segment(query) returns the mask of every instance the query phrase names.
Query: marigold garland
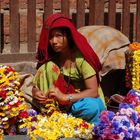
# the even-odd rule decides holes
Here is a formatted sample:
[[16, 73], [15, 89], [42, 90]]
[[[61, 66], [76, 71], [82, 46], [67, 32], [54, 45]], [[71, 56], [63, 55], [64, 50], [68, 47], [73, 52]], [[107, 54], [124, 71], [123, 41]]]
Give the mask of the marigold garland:
[[134, 42], [129, 45], [129, 50], [127, 50], [125, 54], [126, 56], [126, 76], [125, 74], [126, 87], [127, 87], [131, 89], [131, 88], [135, 90], [140, 90], [140, 43], [136, 42]]

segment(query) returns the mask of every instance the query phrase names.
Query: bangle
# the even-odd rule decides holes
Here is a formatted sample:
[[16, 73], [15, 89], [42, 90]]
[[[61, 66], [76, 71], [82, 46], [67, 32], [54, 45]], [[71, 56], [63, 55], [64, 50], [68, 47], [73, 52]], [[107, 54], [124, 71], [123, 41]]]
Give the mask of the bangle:
[[69, 93], [68, 100], [71, 104], [73, 101], [72, 95], [70, 94]]

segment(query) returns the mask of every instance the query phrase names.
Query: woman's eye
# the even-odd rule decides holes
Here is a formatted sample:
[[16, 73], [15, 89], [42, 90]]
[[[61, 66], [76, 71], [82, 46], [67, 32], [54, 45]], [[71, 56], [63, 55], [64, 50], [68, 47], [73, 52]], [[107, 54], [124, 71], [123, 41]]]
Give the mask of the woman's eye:
[[56, 37], [63, 37], [63, 34], [56, 34]]
[[49, 40], [51, 40], [56, 37], [56, 38], [60, 38], [64, 37], [64, 35], [60, 33], [57, 33], [49, 36]]

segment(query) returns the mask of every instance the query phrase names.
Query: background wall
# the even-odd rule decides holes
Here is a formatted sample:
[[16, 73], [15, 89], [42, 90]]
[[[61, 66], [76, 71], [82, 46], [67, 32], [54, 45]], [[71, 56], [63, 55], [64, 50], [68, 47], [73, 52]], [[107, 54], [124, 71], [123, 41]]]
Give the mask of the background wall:
[[[20, 20], [20, 40], [22, 44], [26, 43], [27, 39], [27, 9], [26, 11], [27, 5], [27, 0], [19, 0], [19, 13], [21, 17]], [[7, 45], [10, 43], [9, 30], [10, 19], [9, 16], [9, 4], [10, 0], [0, 0], [0, 8], [2, 16], [4, 23], [3, 21], [4, 31], [3, 29], [4, 35], [4, 44], [8, 44]], [[39, 37], [41, 28], [42, 26], [42, 22], [44, 7], [44, 0], [36, 0], [36, 33], [36, 41], [38, 42]], [[54, 0], [54, 2], [53, 6], [55, 11], [59, 10], [61, 8], [60, 6], [61, 0]], [[76, 0], [69, 0], [70, 2], [70, 6], [71, 10], [69, 11], [73, 12], [77, 12], [75, 10], [76, 4]], [[130, 0], [131, 4], [131, 8], [132, 12], [135, 12], [135, 4], [136, 0]], [[117, 4], [117, 11], [121, 10], [122, 4], [121, 6], [122, 0], [116, 0]], [[87, 10], [89, 6], [89, 0], [85, 0], [85, 6]], [[108, 5], [108, 0], [105, 0], [105, 9]]]

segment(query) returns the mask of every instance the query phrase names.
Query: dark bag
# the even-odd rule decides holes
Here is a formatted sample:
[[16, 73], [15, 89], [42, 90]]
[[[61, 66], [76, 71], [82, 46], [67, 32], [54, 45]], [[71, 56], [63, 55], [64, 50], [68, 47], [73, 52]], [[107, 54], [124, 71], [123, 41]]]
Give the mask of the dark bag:
[[112, 112], [117, 112], [119, 108], [119, 104], [123, 102], [125, 97], [119, 94], [115, 94], [111, 96], [109, 100], [108, 100], [106, 104], [107, 104], [107, 110], [114, 111]]

